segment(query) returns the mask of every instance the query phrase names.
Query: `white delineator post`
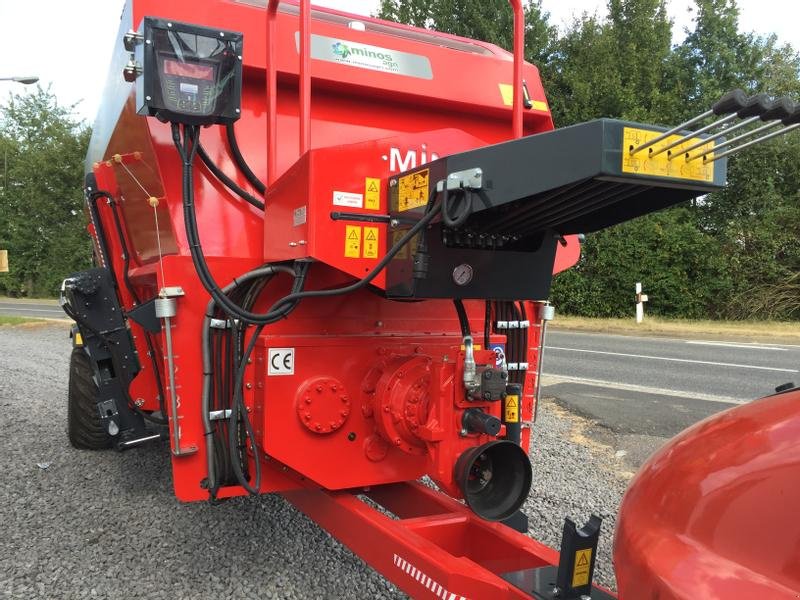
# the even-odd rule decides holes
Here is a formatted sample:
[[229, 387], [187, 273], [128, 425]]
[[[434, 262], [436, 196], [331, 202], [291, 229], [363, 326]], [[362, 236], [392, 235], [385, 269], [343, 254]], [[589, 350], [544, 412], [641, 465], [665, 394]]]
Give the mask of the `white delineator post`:
[[635, 284], [636, 300], [636, 322], [640, 324], [643, 320], [644, 313], [643, 308], [643, 303], [648, 301], [648, 297], [646, 294], [642, 294], [642, 285], [640, 281]]

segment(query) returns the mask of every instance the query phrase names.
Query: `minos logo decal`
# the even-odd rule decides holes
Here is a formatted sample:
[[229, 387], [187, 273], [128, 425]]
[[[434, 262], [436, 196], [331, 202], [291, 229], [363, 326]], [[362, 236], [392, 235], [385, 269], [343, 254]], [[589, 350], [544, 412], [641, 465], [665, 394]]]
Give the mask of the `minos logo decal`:
[[351, 53], [349, 47], [345, 44], [338, 41], [332, 45], [333, 53], [338, 56], [345, 60]]

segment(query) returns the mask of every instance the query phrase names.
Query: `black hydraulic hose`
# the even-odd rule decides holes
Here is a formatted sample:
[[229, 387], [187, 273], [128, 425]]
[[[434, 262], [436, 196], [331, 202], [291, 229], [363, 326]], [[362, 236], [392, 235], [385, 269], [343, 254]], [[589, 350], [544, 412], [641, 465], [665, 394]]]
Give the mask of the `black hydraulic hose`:
[[446, 181], [443, 187], [442, 212], [442, 221], [447, 227], [454, 228], [460, 228], [472, 214], [472, 201], [470, 193], [465, 190], [459, 190], [460, 195], [463, 199], [463, 204], [460, 212], [454, 216], [450, 213], [451, 208], [450, 199], [453, 195], [448, 192]]
[[237, 165], [248, 181], [257, 191], [263, 195], [266, 193], [266, 186], [254, 173], [244, 158], [241, 152], [236, 138], [234, 124], [229, 122], [226, 127], [227, 140], [232, 154]]
[[254, 313], [238, 305], [229, 299], [222, 291], [211, 274], [204, 256], [198, 233], [194, 201], [193, 178], [193, 163], [198, 144], [199, 129], [195, 127], [186, 127], [184, 131], [184, 140], [181, 141], [179, 125], [173, 122], [172, 127], [173, 139], [183, 162], [183, 188], [184, 224], [191, 255], [195, 269], [204, 287], [221, 308], [227, 313], [236, 317], [247, 324], [258, 325], [264, 325], [272, 323], [286, 315], [282, 311], [271, 310], [263, 314]]
[[[385, 268], [403, 247], [407, 244], [423, 229], [432, 221], [439, 211], [442, 205], [439, 205], [426, 214], [404, 234], [386, 254], [382, 260], [363, 278], [348, 286], [333, 289], [304, 291], [290, 294], [277, 301], [270, 309], [271, 312], [286, 303], [299, 301], [306, 298], [317, 297], [328, 297], [351, 293], [366, 286]], [[436, 193], [434, 189], [428, 201], [431, 202]]]
[[[105, 198], [110, 206], [117, 236], [122, 250], [123, 266], [123, 282], [135, 303], [141, 304], [141, 299], [132, 284], [129, 277], [130, 255], [123, 231], [121, 222], [118, 212], [118, 204], [110, 193], [102, 190], [92, 193], [95, 203], [98, 198]], [[156, 418], [141, 411], [137, 411], [146, 419], [160, 425], [164, 425], [168, 423], [166, 416], [166, 400], [164, 388], [157, 362], [155, 349], [150, 333], [143, 329], [145, 342], [147, 347], [156, 382], [159, 402], [159, 409], [164, 418]], [[113, 269], [109, 268], [113, 277], [115, 277]]]
[[[123, 267], [123, 281], [135, 304], [141, 304], [141, 300], [129, 277], [130, 255], [118, 210], [118, 203], [109, 192], [99, 191], [95, 195], [101, 195], [107, 199], [110, 206], [117, 235], [122, 249]], [[157, 424], [164, 425], [168, 424], [166, 405], [166, 396], [156, 356], [155, 348], [150, 333], [142, 328], [157, 388], [159, 404], [159, 409], [164, 418], [156, 418], [141, 411], [142, 416], [148, 420]]]
[[225, 174], [211, 159], [202, 147], [198, 143], [197, 153], [209, 171], [227, 187], [241, 198], [253, 206], [263, 211], [265, 206], [263, 201], [260, 200], [240, 187], [236, 182]]
[[485, 349], [490, 349], [490, 339], [491, 317], [491, 301], [486, 299], [485, 304], [484, 331], [484, 345]]
[[453, 301], [458, 317], [462, 335], [464, 337], [471, 336], [471, 331], [469, 322], [463, 303], [461, 299], [453, 299]]
[[[203, 380], [201, 402], [202, 417], [207, 444], [206, 452], [209, 486], [213, 493], [219, 488], [214, 461], [214, 447], [213, 438], [214, 428], [210, 419], [212, 390], [214, 386], [214, 369], [212, 363], [212, 352], [210, 335], [212, 331], [211, 323], [216, 311], [216, 302], [212, 298], [207, 306], [203, 323], [202, 352]], [[297, 275], [294, 271], [288, 267], [278, 265], [274, 266], [270, 265], [256, 269], [236, 278], [222, 290], [226, 295], [231, 293], [239, 287], [256, 279], [270, 277], [278, 272], [282, 272]], [[221, 396], [222, 388], [221, 369], [218, 369], [217, 395]]]
[[[204, 256], [199, 238], [194, 203], [193, 176], [193, 162], [200, 130], [196, 127], [189, 127], [184, 130], [184, 140], [181, 144], [180, 129], [178, 123], [172, 123], [173, 140], [183, 162], [183, 188], [184, 222], [191, 255], [196, 270], [203, 286], [225, 311], [248, 324], [256, 325], [269, 324], [282, 317], [283, 313], [277, 310], [282, 306], [310, 297], [327, 297], [354, 292], [370, 283], [415, 236], [432, 221], [439, 211], [441, 205], [427, 211], [425, 215], [389, 250], [381, 261], [363, 278], [348, 286], [334, 289], [309, 291], [292, 293], [279, 300], [264, 314], [253, 313], [230, 301], [221, 291], [210, 272]], [[433, 200], [436, 193], [434, 188], [429, 198], [429, 205]]]

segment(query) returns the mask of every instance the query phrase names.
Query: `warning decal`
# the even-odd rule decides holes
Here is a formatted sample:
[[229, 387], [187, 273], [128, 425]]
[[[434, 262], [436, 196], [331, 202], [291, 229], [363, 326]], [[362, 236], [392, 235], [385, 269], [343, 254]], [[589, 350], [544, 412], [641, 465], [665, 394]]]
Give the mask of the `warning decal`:
[[[644, 149], [631, 155], [631, 151], [661, 134], [657, 131], [625, 127], [623, 135], [621, 171], [625, 173], [640, 175], [683, 179], [710, 182], [714, 182], [714, 162], [704, 162], [702, 158], [687, 161], [683, 158], [684, 150], [695, 144], [704, 141], [699, 138], [692, 138], [665, 152], [654, 153], [658, 148], [681, 139], [682, 135], [673, 135], [649, 149]], [[709, 159], [713, 157], [714, 141], [709, 142], [692, 151], [690, 155], [696, 157], [701, 156], [706, 152]], [[680, 160], [670, 160], [678, 156]], [[655, 156], [650, 156], [651, 151]]]
[[381, 180], [377, 178], [366, 177], [365, 182], [364, 208], [372, 210], [380, 210], [380, 202], [381, 192], [380, 190]]
[[508, 395], [505, 400], [504, 412], [505, 422], [510, 423], [515, 423], [519, 422], [519, 395]]
[[346, 225], [345, 242], [345, 247], [344, 256], [350, 258], [359, 258], [361, 253], [362, 231], [360, 226], [354, 226]]
[[586, 549], [582, 550], [578, 550], [575, 555], [575, 563], [573, 572], [572, 585], [573, 588], [584, 586], [589, 584], [589, 575], [592, 553], [592, 549]]
[[425, 169], [399, 178], [398, 183], [398, 211], [407, 211], [427, 204], [429, 192], [429, 169]]
[[376, 227], [364, 227], [364, 235], [363, 258], [369, 258], [374, 259], [378, 257], [379, 229]]

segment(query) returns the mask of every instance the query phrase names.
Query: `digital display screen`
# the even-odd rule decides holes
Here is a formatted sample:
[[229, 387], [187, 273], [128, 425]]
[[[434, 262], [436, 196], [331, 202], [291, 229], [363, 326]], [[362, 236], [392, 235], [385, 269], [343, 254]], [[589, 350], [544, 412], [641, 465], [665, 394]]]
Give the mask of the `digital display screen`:
[[190, 78], [208, 81], [214, 81], [214, 70], [213, 66], [193, 63], [186, 63], [175, 60], [165, 59], [163, 63], [163, 70], [164, 74]]

